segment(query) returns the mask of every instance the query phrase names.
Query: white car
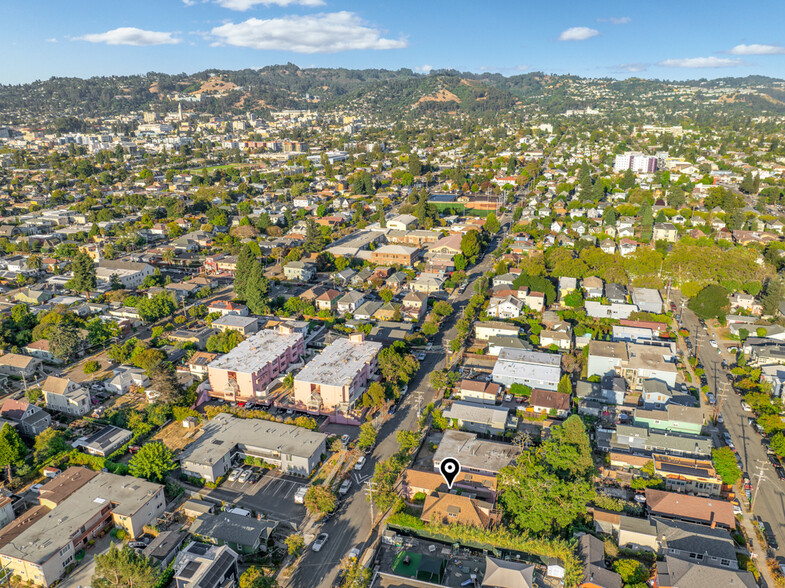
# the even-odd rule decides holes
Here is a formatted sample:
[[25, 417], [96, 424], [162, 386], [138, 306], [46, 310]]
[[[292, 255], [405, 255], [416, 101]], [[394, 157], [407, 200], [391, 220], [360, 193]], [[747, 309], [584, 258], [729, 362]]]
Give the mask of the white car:
[[341, 485], [338, 492], [341, 496], [345, 495], [349, 490], [350, 489], [352, 484], [351, 480], [347, 479], [341, 484]]
[[751, 407], [746, 401], [742, 400], [741, 402], [741, 406], [744, 411], [749, 412], [752, 410]]
[[513, 398], [511, 394], [506, 394], [504, 398], [505, 401], [508, 402], [512, 401]]
[[250, 478], [252, 474], [252, 472], [249, 468], [249, 470], [244, 470], [241, 474], [238, 479], [239, 482], [243, 483], [247, 482]]
[[429, 341], [426, 346], [427, 351], [428, 350], [431, 350], [433, 346], [433, 343]]
[[230, 472], [230, 473], [227, 480], [233, 482], [237, 480], [241, 473], [239, 470], [235, 469]]
[[710, 345], [715, 348], [719, 347], [718, 346], [717, 341], [712, 339], [711, 341], [710, 339]]
[[400, 390], [400, 395], [401, 397], [405, 397], [408, 392], [408, 385], [404, 385]]
[[724, 419], [722, 415], [723, 414], [718, 414], [717, 419], [717, 423], [722, 424], [724, 423]]
[[354, 469], [357, 471], [361, 471], [364, 466], [366, 462], [366, 457], [361, 455], [355, 464]]
[[341, 440], [344, 446], [347, 446], [350, 440], [350, 438], [348, 434], [345, 434], [341, 436]]
[[319, 552], [324, 545], [328, 539], [329, 535], [326, 533], [320, 533], [315, 540], [311, 547], [314, 552]]
[[418, 360], [420, 361], [424, 361], [426, 357], [426, 356], [425, 352], [420, 352], [417, 357]]
[[302, 486], [297, 489], [294, 495], [294, 502], [297, 504], [303, 504], [305, 496], [307, 492], [307, 486]]

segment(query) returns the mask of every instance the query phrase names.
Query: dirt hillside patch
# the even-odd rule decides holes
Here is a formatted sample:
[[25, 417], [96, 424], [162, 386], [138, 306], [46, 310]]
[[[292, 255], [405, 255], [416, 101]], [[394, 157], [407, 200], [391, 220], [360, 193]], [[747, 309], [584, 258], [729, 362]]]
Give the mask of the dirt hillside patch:
[[427, 95], [420, 98], [417, 103], [418, 104], [426, 102], [448, 102], [452, 101], [460, 104], [461, 102], [460, 98], [456, 95], [449, 91], [443, 89], [438, 91], [432, 95]]

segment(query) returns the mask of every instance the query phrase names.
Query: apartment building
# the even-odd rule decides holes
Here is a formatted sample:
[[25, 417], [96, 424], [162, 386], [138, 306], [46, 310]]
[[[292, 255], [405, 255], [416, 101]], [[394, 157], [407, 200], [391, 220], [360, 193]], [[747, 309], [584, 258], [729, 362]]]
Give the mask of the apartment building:
[[303, 356], [305, 344], [302, 333], [296, 333], [289, 326], [281, 325], [277, 330], [267, 329], [252, 335], [228, 353], [212, 361], [208, 366], [208, 376], [211, 388], [210, 395], [215, 398], [221, 398], [227, 401], [245, 401], [254, 400], [264, 397], [270, 382]]

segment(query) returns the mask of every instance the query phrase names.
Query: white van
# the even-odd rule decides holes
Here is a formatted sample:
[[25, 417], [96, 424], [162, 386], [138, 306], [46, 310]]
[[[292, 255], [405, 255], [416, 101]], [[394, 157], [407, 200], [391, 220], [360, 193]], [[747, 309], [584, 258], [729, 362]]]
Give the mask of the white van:
[[294, 502], [297, 504], [303, 504], [304, 500], [307, 490], [307, 486], [302, 486], [297, 489], [294, 495]]

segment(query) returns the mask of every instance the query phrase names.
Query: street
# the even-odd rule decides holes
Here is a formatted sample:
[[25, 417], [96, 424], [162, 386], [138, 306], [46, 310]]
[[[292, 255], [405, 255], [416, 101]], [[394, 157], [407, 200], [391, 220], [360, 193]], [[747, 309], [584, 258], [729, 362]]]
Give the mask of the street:
[[[430, 373], [445, 368], [445, 347], [457, 334], [455, 325], [468, 301], [474, 293], [473, 283], [491, 268], [493, 252], [501, 241], [501, 236], [496, 236], [486, 248], [486, 253], [482, 260], [468, 272], [468, 285], [463, 293], [449, 300], [454, 309], [453, 314], [442, 323], [440, 332], [433, 337], [433, 349], [426, 353], [426, 359], [422, 361], [420, 369], [409, 384], [409, 393], [394, 416], [383, 425], [377, 436], [377, 444], [361, 472], [352, 472], [353, 486], [344, 498], [337, 515], [321, 525], [317, 532], [329, 533], [329, 540], [318, 553], [307, 548], [287, 584], [294, 588], [329, 588], [338, 574], [341, 562], [353, 547], [365, 548], [372, 532], [371, 507], [366, 497], [367, 489], [366, 480], [370, 480], [377, 462], [386, 460], [399, 450], [395, 434], [398, 430], [414, 430], [418, 429], [417, 396], [422, 395], [421, 408], [433, 401], [435, 392], [429, 384]], [[500, 220], [503, 234], [505, 219], [504, 215]], [[374, 516], [377, 520], [382, 513], [375, 512]]]
[[[682, 316], [684, 328], [688, 329], [693, 343], [699, 345], [698, 354], [706, 372], [709, 386], [721, 407], [724, 423], [716, 426], [708, 424], [707, 428], [711, 432], [715, 446], [723, 447], [722, 434], [725, 429], [729, 432], [744, 466], [744, 470], [753, 482], [753, 497], [757, 489], [753, 514], [770, 524], [775, 534], [779, 547], [772, 553], [781, 561], [785, 561], [785, 482], [781, 481], [768, 460], [765, 449], [761, 444], [761, 437], [748, 422], [748, 417], [754, 417], [753, 412], [745, 412], [741, 407], [741, 397], [735, 394], [730, 385], [723, 386], [723, 382], [728, 382], [728, 372], [721, 367], [722, 359], [726, 359], [731, 366], [735, 363], [735, 354], [730, 353], [710, 326], [706, 330], [700, 325], [698, 317], [685, 306]], [[712, 407], [706, 404], [705, 398], [700, 399], [708, 415], [712, 413]], [[711, 346], [710, 339], [715, 339], [719, 344], [720, 351]], [[739, 498], [746, 511], [746, 498], [742, 492]], [[762, 468], [763, 478], [758, 477]]]

